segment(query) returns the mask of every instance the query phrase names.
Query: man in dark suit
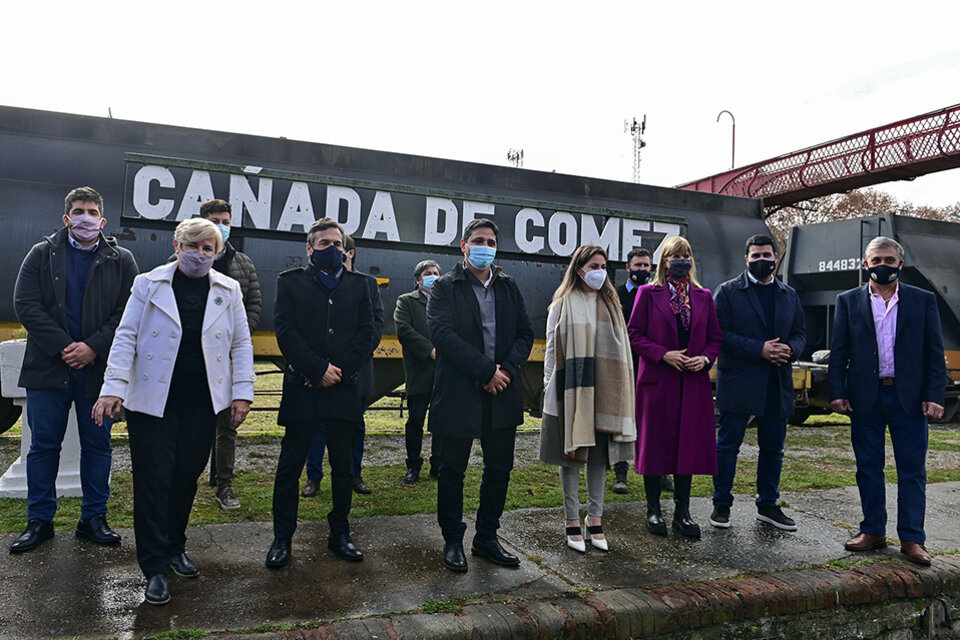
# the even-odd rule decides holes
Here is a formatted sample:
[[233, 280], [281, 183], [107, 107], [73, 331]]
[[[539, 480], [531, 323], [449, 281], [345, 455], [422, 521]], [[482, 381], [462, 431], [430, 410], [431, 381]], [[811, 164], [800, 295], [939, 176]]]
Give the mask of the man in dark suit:
[[[634, 248], [627, 254], [626, 267], [628, 277], [625, 283], [616, 289], [622, 309], [625, 322], [629, 322], [638, 288], [647, 283], [651, 275], [652, 269], [651, 253], [643, 248]], [[628, 462], [622, 461], [614, 464], [615, 481], [611, 489], [614, 493], [623, 494], [628, 493], [627, 477], [628, 473]], [[670, 475], [664, 474], [660, 478], [662, 491], [674, 492], [674, 484]], [[633, 352], [634, 373], [638, 370], [639, 358], [637, 352]]]
[[432, 342], [437, 350], [436, 373], [428, 428], [438, 442], [440, 465], [438, 481], [438, 520], [445, 542], [443, 563], [451, 571], [464, 572], [468, 569], [462, 543], [466, 526], [462, 521], [463, 501], [463, 482], [474, 438], [480, 438], [484, 466], [472, 553], [504, 566], [518, 565], [520, 559], [504, 550], [496, 537], [513, 463], [516, 427], [524, 421], [520, 375], [533, 345], [533, 333], [519, 289], [513, 280], [493, 264], [500, 233], [495, 223], [488, 219], [476, 219], [465, 225], [460, 244], [465, 259], [435, 282], [426, 312]]
[[315, 222], [308, 231], [306, 252], [310, 260], [310, 266], [285, 271], [278, 276], [275, 309], [275, 329], [278, 343], [286, 362], [278, 423], [286, 428], [278, 461], [273, 495], [274, 539], [266, 559], [269, 568], [283, 567], [290, 561], [292, 536], [296, 528], [298, 504], [297, 485], [315, 430], [325, 427], [332, 475], [332, 508], [328, 515], [330, 531], [327, 547], [343, 560], [360, 561], [364, 556], [350, 538], [348, 517], [352, 504], [353, 473], [352, 464], [355, 430], [363, 415], [358, 373], [370, 356], [374, 341], [373, 315], [366, 276], [349, 270], [344, 266], [343, 232], [336, 220], [325, 218]]
[[848, 551], [863, 551], [886, 546], [885, 455], [885, 431], [889, 425], [898, 479], [897, 531], [903, 553], [916, 564], [929, 565], [932, 560], [924, 547], [926, 460], [928, 440], [928, 420], [943, 417], [946, 373], [940, 321], [935, 294], [898, 282], [904, 255], [903, 247], [891, 238], [879, 236], [867, 244], [863, 265], [869, 274], [869, 283], [838, 295], [829, 365], [831, 407], [836, 411], [850, 414], [852, 444], [857, 462], [857, 481], [864, 516], [857, 535], [844, 545]]
[[[399, 296], [394, 315], [396, 330], [402, 348], [405, 377], [405, 392], [408, 409], [408, 419], [405, 426], [406, 464], [407, 471], [402, 481], [407, 484], [415, 484], [418, 480], [423, 461], [421, 454], [424, 424], [434, 383], [436, 350], [430, 340], [426, 314], [427, 303], [434, 283], [440, 276], [440, 268], [436, 261], [428, 259], [420, 262], [415, 267], [414, 276], [417, 289]], [[430, 475], [436, 478], [439, 465], [435, 438], [431, 443]]]
[[739, 276], [720, 285], [715, 294], [718, 319], [724, 336], [718, 363], [716, 399], [720, 414], [717, 439], [718, 473], [714, 478], [713, 511], [709, 521], [716, 527], [728, 528], [733, 497], [731, 493], [739, 450], [751, 415], [756, 417], [759, 451], [757, 470], [757, 519], [786, 531], [796, 531], [796, 523], [784, 514], [778, 503], [787, 419], [794, 411], [794, 396], [790, 362], [796, 359], [806, 346], [804, 313], [797, 292], [775, 278], [778, 255], [776, 244], [768, 235], [753, 235], [747, 241], [745, 247], [746, 269]]
[[[347, 269], [365, 276], [373, 315], [374, 331], [374, 342], [368, 359], [358, 373], [358, 378], [362, 403], [365, 411], [367, 407], [367, 399], [374, 395], [374, 378], [373, 355], [380, 342], [382, 336], [383, 316], [384, 309], [377, 279], [371, 275], [355, 270], [356, 247], [354, 239], [349, 235], [344, 235], [343, 242], [345, 257], [344, 263]], [[308, 480], [301, 491], [302, 497], [315, 497], [323, 476], [323, 461], [326, 445], [326, 430], [321, 426], [314, 434], [307, 457], [306, 466]], [[373, 490], [362, 480], [362, 461], [365, 444], [365, 418], [356, 425], [353, 453], [353, 490], [360, 494], [370, 494]]]
[[71, 408], [75, 411], [81, 451], [80, 477], [83, 494], [80, 519], [74, 535], [104, 545], [119, 545], [121, 538], [107, 525], [106, 516], [112, 455], [109, 417], [99, 427], [90, 415], [103, 381], [108, 353], [138, 270], [132, 254], [104, 235], [103, 198], [91, 187], [79, 187], [67, 193], [62, 221], [65, 226], [32, 247], [23, 262], [14, 287], [14, 305], [18, 318], [29, 334], [18, 384], [27, 390], [26, 416], [32, 432], [27, 461], [27, 529], [9, 546], [12, 554], [31, 550], [54, 536], [53, 519], [57, 506], [56, 482], [62, 445]]

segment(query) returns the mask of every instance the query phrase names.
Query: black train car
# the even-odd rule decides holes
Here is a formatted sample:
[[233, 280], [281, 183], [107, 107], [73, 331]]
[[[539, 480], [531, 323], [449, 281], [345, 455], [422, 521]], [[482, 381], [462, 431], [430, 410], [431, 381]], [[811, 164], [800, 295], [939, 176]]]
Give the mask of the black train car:
[[201, 201], [217, 196], [234, 204], [232, 243], [251, 256], [258, 269], [264, 293], [263, 321], [254, 339], [257, 356], [279, 357], [271, 325], [276, 274], [304, 262], [305, 229], [316, 217], [336, 217], [358, 241], [357, 268], [379, 277], [386, 310], [384, 337], [375, 359], [378, 396], [403, 383], [402, 363], [391, 316], [398, 296], [413, 288], [413, 267], [420, 259], [435, 258], [446, 271], [459, 259], [459, 234], [472, 217], [491, 217], [502, 230], [497, 262], [518, 279], [538, 338], [524, 381], [527, 398], [534, 405], [541, 389], [545, 312], [569, 256], [579, 244], [591, 242], [606, 246], [616, 267], [633, 246], [645, 246], [655, 255], [664, 238], [682, 234], [691, 240], [704, 284], [712, 287], [743, 269], [740, 248], [748, 235], [765, 231], [761, 201], [591, 178], [290, 140], [0, 106], [0, 282], [0, 340], [19, 330], [12, 304], [12, 291], [19, 264], [30, 246], [60, 226], [63, 197], [74, 186], [89, 185], [104, 194], [107, 231], [133, 252], [142, 271], [158, 265], [171, 254], [172, 231], [177, 221], [196, 214]]

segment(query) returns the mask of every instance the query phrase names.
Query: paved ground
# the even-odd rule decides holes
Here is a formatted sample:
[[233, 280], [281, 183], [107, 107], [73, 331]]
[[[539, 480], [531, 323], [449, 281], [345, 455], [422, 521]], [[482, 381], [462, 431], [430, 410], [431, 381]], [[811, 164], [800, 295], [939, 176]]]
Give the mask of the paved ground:
[[[643, 528], [644, 505], [637, 503], [610, 504], [604, 518], [611, 549], [607, 554], [591, 549], [582, 556], [563, 546], [561, 509], [524, 509], [505, 514], [501, 534], [504, 541], [524, 558], [520, 568], [508, 569], [470, 558], [470, 572], [458, 576], [441, 567], [442, 541], [432, 515], [355, 518], [353, 535], [368, 557], [362, 564], [347, 564], [326, 551], [326, 523], [302, 523], [294, 540], [294, 561], [281, 571], [268, 571], [262, 564], [272, 536], [269, 523], [214, 525], [189, 529], [188, 551], [203, 571], [198, 580], [172, 579], [173, 600], [164, 608], [142, 604], [143, 579], [137, 568], [131, 530], [120, 530], [125, 539], [119, 548], [107, 549], [74, 540], [71, 532], [59, 531], [54, 540], [32, 553], [4, 558], [0, 586], [0, 638], [47, 637], [137, 637], [173, 629], [200, 628], [209, 630], [250, 629], [257, 625], [333, 619], [415, 610], [429, 600], [462, 597], [473, 603], [556, 596], [585, 586], [597, 590], [658, 585], [728, 577], [749, 572], [806, 567], [848, 557], [842, 546], [860, 518], [856, 489], [838, 489], [817, 493], [783, 495], [801, 528], [796, 534], [780, 532], [755, 521], [752, 500], [740, 497], [734, 507], [731, 530], [714, 530], [706, 522], [711, 507], [708, 499], [695, 499], [692, 510], [705, 529], [702, 540], [651, 537]], [[960, 549], [960, 482], [931, 485], [928, 491], [928, 548], [936, 552]], [[895, 488], [887, 488], [891, 514], [895, 514]], [[898, 555], [893, 547], [877, 555]]]

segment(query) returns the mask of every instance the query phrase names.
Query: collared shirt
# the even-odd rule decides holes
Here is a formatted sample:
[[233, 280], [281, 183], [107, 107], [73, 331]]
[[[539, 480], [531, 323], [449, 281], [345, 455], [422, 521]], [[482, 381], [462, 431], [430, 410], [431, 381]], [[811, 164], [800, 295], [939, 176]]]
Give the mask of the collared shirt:
[[99, 235], [97, 240], [94, 244], [89, 247], [84, 248], [73, 236], [68, 233], [68, 242], [76, 249], [82, 251], [86, 251], [90, 252], [94, 251], [98, 248], [99, 242]]
[[895, 338], [898, 312], [899, 290], [898, 282], [895, 291], [889, 302], [885, 302], [882, 295], [873, 292], [871, 283], [869, 291], [873, 318], [875, 326], [878, 351], [879, 369], [878, 377], [883, 378], [895, 376], [895, 363], [894, 356]]
[[482, 285], [470, 269], [466, 267], [467, 279], [471, 284], [479, 304], [484, 342], [484, 353], [490, 360], [495, 361], [496, 312], [495, 299], [495, 290], [490, 286], [499, 269], [492, 268], [489, 278]]
[[631, 292], [639, 287], [637, 287], [637, 286], [632, 283], [628, 276], [627, 282], [626, 280], [625, 287], [627, 292]]
[[760, 281], [756, 278], [747, 270], [746, 273], [750, 282], [757, 285], [762, 286], [766, 286], [770, 285], [774, 283], [776, 278], [774, 277], [771, 278], [770, 281], [765, 283]]

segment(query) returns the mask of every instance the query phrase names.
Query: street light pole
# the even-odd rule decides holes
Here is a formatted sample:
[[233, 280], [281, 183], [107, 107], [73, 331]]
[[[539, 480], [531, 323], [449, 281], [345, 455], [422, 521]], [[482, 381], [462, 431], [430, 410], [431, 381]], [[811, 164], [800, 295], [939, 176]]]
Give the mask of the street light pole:
[[717, 121], [719, 123], [721, 116], [725, 113], [729, 115], [731, 119], [732, 123], [732, 132], [731, 155], [731, 169], [735, 168], [735, 134], [736, 128], [735, 119], [732, 113], [727, 110], [723, 110], [718, 114]]

